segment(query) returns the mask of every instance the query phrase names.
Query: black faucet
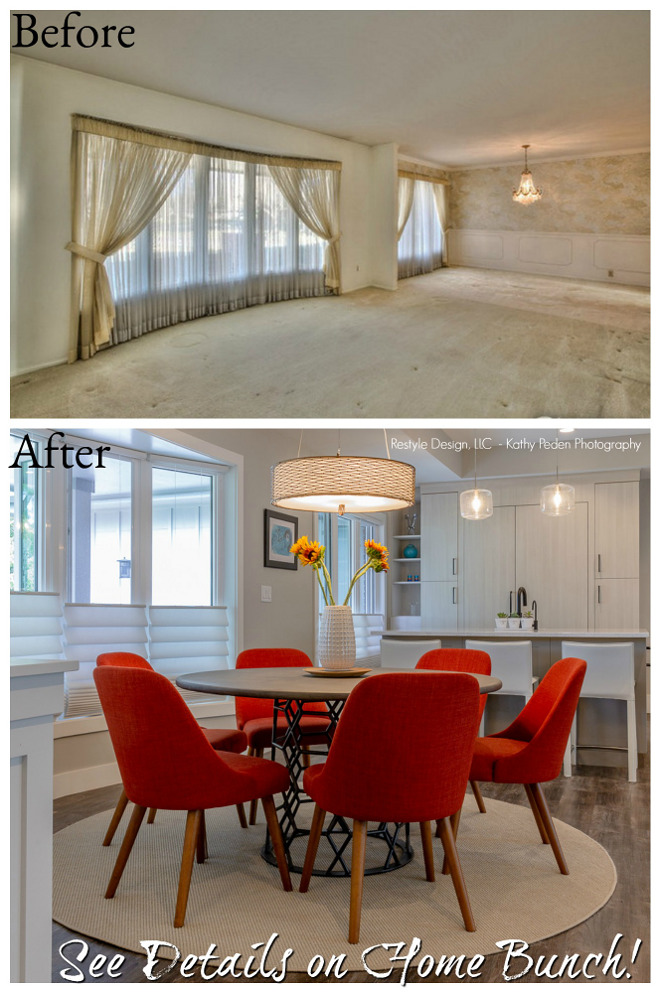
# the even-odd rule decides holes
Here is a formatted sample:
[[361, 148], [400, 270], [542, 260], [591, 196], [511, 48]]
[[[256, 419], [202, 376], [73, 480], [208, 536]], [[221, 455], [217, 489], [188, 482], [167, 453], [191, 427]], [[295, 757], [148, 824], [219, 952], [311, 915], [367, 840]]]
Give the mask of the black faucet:
[[536, 599], [535, 601], [534, 599], [531, 606], [534, 611], [534, 620], [533, 629], [538, 630], [537, 606]]
[[522, 586], [518, 588], [517, 595], [517, 611], [518, 615], [522, 616], [522, 608], [527, 606], [527, 596], [526, 589]]

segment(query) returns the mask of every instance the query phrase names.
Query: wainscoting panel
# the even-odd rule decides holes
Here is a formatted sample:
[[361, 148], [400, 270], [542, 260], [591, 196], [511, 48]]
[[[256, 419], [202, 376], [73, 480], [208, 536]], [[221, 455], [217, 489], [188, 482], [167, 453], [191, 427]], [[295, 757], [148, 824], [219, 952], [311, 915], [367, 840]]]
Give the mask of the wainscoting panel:
[[546, 275], [558, 275], [566, 277], [645, 286], [650, 285], [650, 240], [648, 236], [575, 233], [560, 233], [448, 229], [448, 264], [518, 271]]

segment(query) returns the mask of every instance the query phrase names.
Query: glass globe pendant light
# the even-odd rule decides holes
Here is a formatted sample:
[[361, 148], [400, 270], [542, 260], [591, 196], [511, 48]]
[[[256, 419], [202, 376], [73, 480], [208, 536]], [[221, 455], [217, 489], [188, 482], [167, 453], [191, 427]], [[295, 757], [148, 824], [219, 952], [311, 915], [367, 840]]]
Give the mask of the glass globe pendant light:
[[542, 512], [549, 516], [555, 517], [567, 515], [574, 510], [575, 504], [575, 490], [573, 486], [559, 482], [558, 464], [555, 483], [549, 484], [542, 488], [541, 493], [540, 507]]
[[492, 491], [485, 489], [479, 489], [477, 485], [476, 462], [476, 446], [474, 452], [474, 489], [464, 491], [460, 493], [460, 513], [463, 518], [469, 520], [482, 520], [491, 517], [493, 513], [493, 502]]

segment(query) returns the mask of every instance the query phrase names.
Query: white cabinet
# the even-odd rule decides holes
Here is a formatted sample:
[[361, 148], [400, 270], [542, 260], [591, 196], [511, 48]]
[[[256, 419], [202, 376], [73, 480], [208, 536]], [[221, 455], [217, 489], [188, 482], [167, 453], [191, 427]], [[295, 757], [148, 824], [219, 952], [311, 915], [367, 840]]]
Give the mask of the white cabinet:
[[461, 615], [463, 627], [495, 627], [495, 617], [498, 612], [509, 609], [508, 591], [516, 588], [516, 569], [515, 551], [516, 545], [515, 506], [494, 507], [493, 517], [480, 521], [463, 521], [462, 526], [461, 558], [462, 598]]
[[610, 630], [636, 630], [639, 626], [639, 579], [596, 579], [595, 611], [595, 629], [603, 631]]
[[[391, 604], [392, 626], [404, 629], [413, 630], [420, 627], [420, 604], [421, 534], [393, 534], [390, 551], [394, 555], [390, 559], [391, 573]], [[414, 549], [417, 554], [413, 556], [404, 554], [407, 549]]]
[[458, 625], [458, 492], [423, 494], [421, 506], [422, 532], [420, 585], [421, 603], [421, 628], [452, 629]]
[[424, 494], [422, 500], [422, 531], [423, 535], [421, 581], [448, 581], [455, 582], [458, 574], [458, 493], [448, 493]]
[[594, 486], [595, 496], [595, 574], [597, 582], [601, 578], [616, 579], [637, 579], [639, 575], [639, 483], [635, 481], [598, 483]]
[[456, 582], [448, 581], [423, 581], [421, 585], [421, 605], [422, 629], [456, 630], [458, 624], [458, 586]]
[[516, 587], [524, 585], [528, 596], [528, 606], [534, 598], [538, 603], [539, 628], [565, 628], [586, 629], [588, 625], [588, 600], [589, 580], [588, 557], [588, 509], [586, 503], [576, 503], [574, 511], [563, 517], [549, 517], [541, 513], [537, 505], [516, 507]]

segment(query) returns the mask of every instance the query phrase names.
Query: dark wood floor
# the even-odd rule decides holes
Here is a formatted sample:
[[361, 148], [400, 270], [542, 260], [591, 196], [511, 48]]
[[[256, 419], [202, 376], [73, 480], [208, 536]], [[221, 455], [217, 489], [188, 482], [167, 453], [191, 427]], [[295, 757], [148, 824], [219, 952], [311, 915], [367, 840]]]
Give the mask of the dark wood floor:
[[[618, 885], [611, 899], [602, 910], [580, 925], [550, 939], [531, 945], [527, 951], [534, 963], [522, 982], [588, 982], [581, 970], [590, 955], [586, 968], [595, 982], [650, 982], [650, 888], [649, 865], [650, 839], [650, 797], [649, 764], [642, 755], [637, 784], [628, 783], [623, 770], [580, 767], [568, 781], [562, 777], [546, 786], [546, 794], [552, 814], [585, 832], [604, 846], [617, 866]], [[55, 802], [54, 830], [58, 830], [81, 819], [114, 806], [119, 789], [112, 787], [63, 798]], [[122, 951], [126, 959], [121, 968], [121, 977], [115, 980], [86, 978], [87, 982], [148, 982], [142, 971], [146, 959], [134, 953]], [[486, 957], [478, 978], [464, 978], [464, 982], [505, 982], [505, 952]], [[66, 966], [59, 954], [60, 945], [76, 935], [54, 923], [53, 938], [53, 983], [65, 982], [60, 973]], [[515, 803], [527, 804], [521, 787], [482, 785], [483, 795]], [[407, 974], [407, 983], [457, 982], [456, 974], [420, 979], [412, 968]], [[90, 949], [88, 964], [96, 953], [111, 957], [118, 951], [111, 946], [87, 938]], [[566, 956], [575, 956], [574, 979], [566, 971], [559, 979], [556, 975]], [[341, 982], [377, 982], [381, 981], [361, 972], [351, 972]], [[315, 981], [305, 974], [290, 973], [284, 982], [329, 982], [324, 976]], [[159, 982], [202, 982], [202, 978], [184, 979], [176, 969]], [[517, 975], [527, 963], [518, 957], [507, 968], [508, 977]], [[621, 954], [603, 974], [616, 935], [621, 935], [614, 954]], [[638, 938], [641, 943], [633, 965], [630, 959]], [[386, 982], [394, 983], [400, 980], [401, 973], [395, 971]], [[247, 982], [251, 980], [217, 979], [216, 982]], [[602, 954], [602, 961], [592, 957]]]

